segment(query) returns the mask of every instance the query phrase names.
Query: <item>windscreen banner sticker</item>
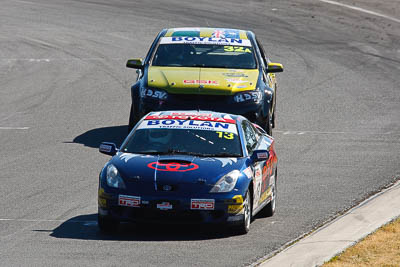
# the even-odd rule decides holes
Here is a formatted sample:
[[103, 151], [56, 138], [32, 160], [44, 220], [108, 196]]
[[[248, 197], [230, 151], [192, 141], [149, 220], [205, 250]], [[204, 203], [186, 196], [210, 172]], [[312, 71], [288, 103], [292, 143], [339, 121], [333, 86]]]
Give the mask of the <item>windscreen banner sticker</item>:
[[188, 120], [168, 119], [162, 120], [158, 119], [152, 120], [146, 118], [140, 125], [137, 129], [186, 129], [201, 130], [216, 131], [232, 133], [237, 135], [237, 128], [235, 124], [223, 122], [213, 121], [204, 121]]
[[246, 39], [228, 38], [206, 37], [162, 37], [160, 43], [161, 44], [201, 44], [222, 45], [229, 45], [242, 46], [251, 47], [251, 43], [250, 40]]
[[213, 199], [191, 199], [191, 209], [194, 210], [214, 210], [215, 208], [215, 200]]
[[140, 207], [141, 199], [140, 197], [136, 196], [123, 195], [119, 195], [118, 203], [120, 206], [135, 207]]
[[155, 114], [147, 116], [145, 119], [146, 120], [168, 119], [183, 120], [190, 120], [211, 121], [218, 122], [231, 123], [235, 124], [236, 122], [228, 115], [227, 115], [223, 118], [217, 117], [213, 117], [212, 114], [200, 114], [180, 113], [172, 113], [172, 115], [159, 115]]

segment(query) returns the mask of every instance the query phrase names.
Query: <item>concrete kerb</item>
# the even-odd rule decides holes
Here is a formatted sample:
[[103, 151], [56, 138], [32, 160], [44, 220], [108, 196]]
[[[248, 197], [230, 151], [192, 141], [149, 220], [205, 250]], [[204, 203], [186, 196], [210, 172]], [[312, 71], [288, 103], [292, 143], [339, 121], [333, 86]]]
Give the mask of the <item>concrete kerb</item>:
[[318, 266], [322, 264], [371, 233], [383, 225], [400, 216], [400, 181], [396, 181], [393, 185], [370, 197], [335, 219], [300, 239], [291, 242], [293, 243], [272, 257], [262, 259], [254, 264], [262, 267], [279, 266]]

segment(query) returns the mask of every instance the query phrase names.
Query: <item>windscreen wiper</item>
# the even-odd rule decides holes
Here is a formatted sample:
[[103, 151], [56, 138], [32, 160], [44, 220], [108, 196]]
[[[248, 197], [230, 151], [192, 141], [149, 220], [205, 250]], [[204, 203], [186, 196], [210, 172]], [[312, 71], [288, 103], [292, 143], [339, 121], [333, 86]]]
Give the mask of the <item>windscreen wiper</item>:
[[243, 155], [231, 153], [226, 152], [222, 152], [220, 153], [212, 154], [208, 154], [208, 156], [213, 157], [240, 157]]
[[170, 149], [168, 150], [163, 152], [162, 154], [173, 154], [171, 155], [178, 154], [184, 155], [199, 156], [203, 156], [203, 154], [201, 153], [192, 152], [188, 151], [184, 151], [175, 149]]

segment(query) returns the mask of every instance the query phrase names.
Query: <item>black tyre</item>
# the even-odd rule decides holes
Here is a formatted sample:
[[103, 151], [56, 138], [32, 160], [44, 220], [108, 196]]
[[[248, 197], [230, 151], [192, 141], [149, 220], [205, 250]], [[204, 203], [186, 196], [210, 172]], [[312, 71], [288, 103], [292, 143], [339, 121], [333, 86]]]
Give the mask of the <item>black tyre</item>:
[[277, 171], [276, 169], [275, 174], [273, 181], [273, 184], [271, 185], [272, 189], [271, 200], [259, 213], [262, 217], [269, 217], [273, 216], [276, 210], [276, 204], [277, 188], [276, 184], [277, 178]]
[[136, 124], [140, 119], [138, 115], [138, 113], [135, 108], [133, 103], [132, 103], [130, 111], [130, 114], [128, 128], [128, 134], [133, 129]]
[[236, 232], [239, 234], [247, 234], [249, 231], [252, 218], [252, 210], [251, 199], [249, 191], [247, 191], [245, 197], [243, 204], [244, 215], [242, 220], [238, 226], [237, 225]]
[[108, 217], [106, 216], [98, 215], [98, 224], [99, 228], [102, 232], [109, 233], [114, 232], [117, 230], [119, 223], [120, 222], [116, 220]]
[[269, 113], [266, 118], [265, 118], [263, 123], [264, 125], [264, 129], [268, 135], [272, 136], [272, 121]]
[[272, 115], [272, 120], [271, 125], [272, 123], [272, 128], [275, 128], [275, 110]]

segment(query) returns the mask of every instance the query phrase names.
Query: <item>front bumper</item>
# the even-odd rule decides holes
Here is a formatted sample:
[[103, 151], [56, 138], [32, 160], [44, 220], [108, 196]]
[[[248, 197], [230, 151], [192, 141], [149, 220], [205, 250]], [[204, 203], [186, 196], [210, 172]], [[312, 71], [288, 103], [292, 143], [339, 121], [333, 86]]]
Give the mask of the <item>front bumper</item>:
[[139, 109], [141, 117], [151, 111], [180, 110], [212, 110], [212, 111], [228, 113], [244, 116], [253, 122], [261, 121], [264, 116], [265, 112], [263, 112], [264, 103], [263, 101], [255, 102], [250, 101], [238, 103], [233, 101], [233, 96], [219, 95], [199, 95], [169, 94], [167, 100], [158, 100], [147, 98], [141, 98]]
[[[100, 189], [98, 199], [99, 214], [120, 221], [147, 222], [155, 222], [188, 223], [227, 223], [234, 224], [243, 220], [243, 198], [240, 194], [230, 198], [222, 197], [217, 195], [216, 198], [211, 198], [210, 195], [204, 196], [196, 196], [196, 198], [180, 198], [176, 196], [172, 196], [167, 198], [154, 196], [131, 196], [141, 200], [133, 206], [126, 206], [124, 202], [121, 206], [120, 199], [121, 195], [104, 193], [104, 190]], [[213, 207], [202, 208], [198, 207], [193, 208], [193, 200], [213, 200]]]

